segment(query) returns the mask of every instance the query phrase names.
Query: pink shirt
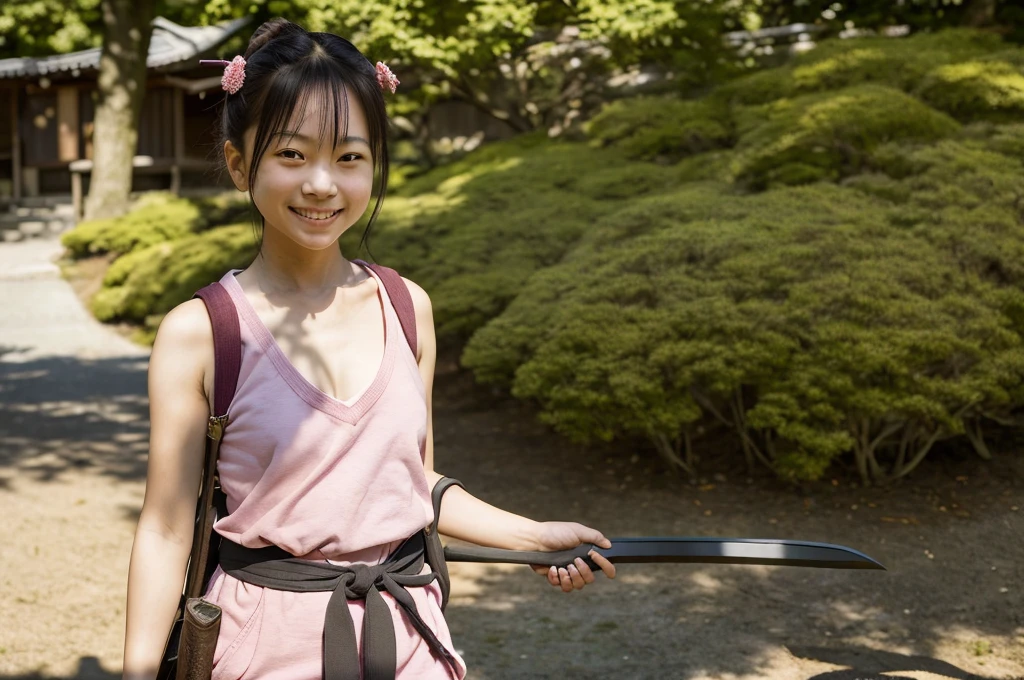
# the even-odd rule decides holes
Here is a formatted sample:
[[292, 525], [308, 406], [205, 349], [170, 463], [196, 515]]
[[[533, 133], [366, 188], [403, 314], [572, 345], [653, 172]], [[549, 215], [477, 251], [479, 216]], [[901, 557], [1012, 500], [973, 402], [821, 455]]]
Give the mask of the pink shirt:
[[[358, 396], [344, 402], [323, 393], [294, 368], [246, 298], [232, 271], [221, 279], [239, 313], [242, 348], [241, 371], [220, 448], [218, 468], [230, 515], [217, 521], [214, 531], [249, 548], [276, 545], [294, 555], [342, 564], [353, 562], [378, 564], [405, 539], [434, 520], [424, 465], [427, 422], [426, 394], [417, 363], [382, 283], [377, 280], [385, 327], [385, 352], [374, 380]], [[331, 592], [297, 593], [267, 589], [239, 581], [217, 569], [205, 597], [223, 607], [223, 617], [212, 680], [321, 678], [323, 616]], [[450, 678], [446, 663], [435, 657], [390, 596], [384, 593], [395, 623], [399, 678]], [[452, 648], [449, 632], [440, 609], [440, 589], [435, 583], [410, 590], [421, 616], [460, 663], [458, 679], [465, 676], [465, 664]], [[364, 603], [352, 600], [349, 604], [359, 641]]]

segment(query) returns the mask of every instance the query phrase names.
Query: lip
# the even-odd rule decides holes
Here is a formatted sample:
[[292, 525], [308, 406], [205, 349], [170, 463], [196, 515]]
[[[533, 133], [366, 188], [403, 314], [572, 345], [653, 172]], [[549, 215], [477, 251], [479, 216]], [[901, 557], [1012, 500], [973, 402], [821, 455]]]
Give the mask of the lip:
[[343, 213], [344, 209], [338, 209], [332, 217], [324, 219], [313, 219], [305, 217], [297, 212], [294, 207], [289, 206], [289, 211], [299, 219], [309, 224], [319, 226], [325, 226], [331, 224], [335, 220]]

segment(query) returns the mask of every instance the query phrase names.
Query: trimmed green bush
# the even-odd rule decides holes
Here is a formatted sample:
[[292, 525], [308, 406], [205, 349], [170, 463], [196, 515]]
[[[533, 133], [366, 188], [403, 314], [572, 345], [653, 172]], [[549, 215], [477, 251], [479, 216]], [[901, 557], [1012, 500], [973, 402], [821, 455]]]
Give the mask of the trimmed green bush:
[[160, 243], [122, 258], [91, 302], [92, 312], [102, 321], [120, 320], [141, 323], [150, 315], [163, 314], [190, 297], [196, 290], [218, 279], [231, 268], [245, 268], [257, 253], [257, 245], [250, 225], [239, 224], [217, 228], [170, 242]]
[[109, 252], [121, 254], [185, 236], [195, 230], [200, 220], [200, 210], [192, 202], [161, 191], [143, 195], [128, 214], [118, 218], [94, 220], [82, 222], [62, 236], [62, 243], [72, 257], [77, 258]]
[[[864, 479], [884, 480], [908, 474], [922, 461], [936, 440], [962, 433], [969, 418], [1001, 411], [1013, 395], [1024, 396], [1024, 363], [1019, 312], [1024, 294], [979, 277], [965, 276], [952, 244], [930, 241], [928, 235], [886, 226], [889, 206], [829, 184], [729, 199], [745, 207], [718, 218], [676, 222], [667, 201], [657, 209], [668, 215], [658, 228], [618, 242], [618, 248], [580, 247], [557, 265], [537, 273], [503, 314], [479, 331], [467, 345], [462, 361], [483, 380], [511, 386], [513, 396], [539, 401], [544, 421], [578, 441], [644, 436], [667, 459], [691, 471], [695, 462], [690, 445], [701, 419], [716, 419], [736, 431], [749, 462], [762, 461], [789, 479], [815, 479], [840, 455], [851, 450]], [[1000, 245], [1024, 236], [1020, 227]]]
[[917, 95], [932, 106], [961, 120], [987, 120], [1008, 121], [1020, 120], [1024, 112], [1024, 68], [1004, 61], [987, 61], [977, 60], [942, 66], [929, 73], [918, 88]]
[[240, 192], [226, 192], [209, 197], [186, 199], [167, 192], [152, 192], [141, 195], [128, 213], [120, 217], [82, 222], [62, 236], [62, 243], [73, 258], [105, 253], [124, 254], [160, 243], [177, 239], [214, 226], [237, 222], [249, 217], [247, 196]]
[[683, 101], [673, 97], [641, 97], [634, 100], [609, 102], [586, 126], [587, 133], [597, 146], [613, 146], [632, 159], [652, 160], [658, 158], [675, 159], [730, 145], [731, 141], [727, 108], [717, 100]]
[[735, 168], [737, 180], [755, 189], [763, 189], [776, 185], [793, 185], [822, 180], [833, 180], [860, 171], [869, 152], [882, 143], [904, 139], [930, 141], [954, 134], [961, 127], [955, 120], [894, 89], [875, 85], [860, 85], [837, 91], [803, 96], [758, 107], [745, 107], [738, 116], [739, 138]]
[[799, 56], [785, 66], [749, 74], [728, 83], [718, 89], [718, 95], [738, 105], [764, 104], [798, 95], [840, 89], [866, 83], [883, 85], [910, 92], [935, 68], [984, 56], [1003, 49], [999, 37], [987, 32], [970, 29], [958, 29], [932, 33], [919, 33], [904, 39], [868, 38], [853, 40], [826, 40], [813, 49]]

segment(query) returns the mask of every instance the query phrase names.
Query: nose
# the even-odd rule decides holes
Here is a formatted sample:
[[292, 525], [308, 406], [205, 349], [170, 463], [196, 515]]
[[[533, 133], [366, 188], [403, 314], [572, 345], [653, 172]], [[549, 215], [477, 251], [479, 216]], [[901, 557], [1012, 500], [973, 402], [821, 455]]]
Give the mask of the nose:
[[311, 168], [311, 174], [307, 179], [303, 186], [303, 193], [321, 198], [330, 198], [337, 194], [337, 184], [333, 175], [329, 169], [323, 165], [317, 164]]

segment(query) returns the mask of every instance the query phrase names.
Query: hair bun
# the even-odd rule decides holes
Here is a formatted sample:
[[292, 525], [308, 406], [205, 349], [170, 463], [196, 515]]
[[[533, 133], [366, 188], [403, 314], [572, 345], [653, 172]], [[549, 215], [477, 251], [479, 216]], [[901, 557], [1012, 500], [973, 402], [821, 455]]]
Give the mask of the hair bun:
[[248, 60], [251, 55], [263, 47], [272, 40], [287, 31], [288, 32], [295, 30], [303, 30], [300, 26], [281, 17], [275, 17], [265, 22], [260, 26], [256, 30], [251, 37], [244, 58]]

